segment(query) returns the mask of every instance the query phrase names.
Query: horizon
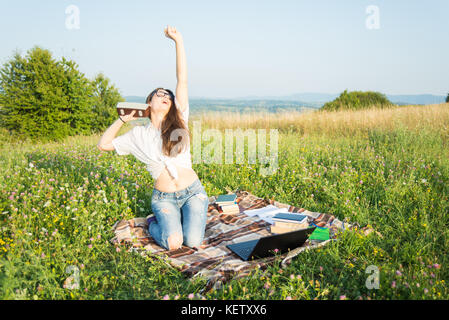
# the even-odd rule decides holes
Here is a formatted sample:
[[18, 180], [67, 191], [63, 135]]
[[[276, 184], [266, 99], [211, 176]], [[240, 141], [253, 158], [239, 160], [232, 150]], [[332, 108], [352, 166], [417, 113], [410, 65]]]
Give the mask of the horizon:
[[427, 95], [446, 96], [449, 91], [449, 65], [446, 60], [449, 55], [449, 44], [445, 39], [449, 30], [449, 19], [445, 16], [449, 9], [449, 2], [444, 0], [418, 1], [349, 0], [344, 3], [327, 0], [312, 2], [286, 0], [278, 2], [248, 0], [243, 2], [232, 0], [225, 3], [212, 3], [200, 0], [193, 3], [174, 0], [167, 4], [135, 1], [131, 4], [124, 1], [110, 2], [103, 0], [92, 2], [85, 0], [40, 3], [29, 0], [0, 3], [2, 30], [11, 30], [3, 35], [0, 59], [2, 65], [11, 58], [16, 49], [23, 55], [35, 45], [51, 51], [56, 60], [63, 56], [76, 62], [80, 71], [90, 79], [102, 71], [117, 88], [122, 96], [145, 96], [156, 87], [176, 88], [176, 58], [174, 42], [163, 35], [163, 29], [168, 25], [174, 26], [183, 34], [187, 58], [189, 89], [189, 96], [213, 99], [240, 99], [245, 97], [284, 96], [303, 94], [339, 94], [344, 91], [376, 91], [388, 95]]
[[[339, 96], [342, 92], [337, 93], [319, 92], [300, 92], [296, 93], [288, 94], [281, 96], [261, 96], [263, 95], [257, 96], [248, 96], [228, 97], [206, 96], [189, 96], [189, 99], [209, 99], [214, 100], [212, 99], [235, 100], [249, 100], [253, 99], [258, 100], [256, 99], [264, 100], [274, 98], [272, 99], [281, 98], [286, 98], [298, 95], [334, 95]], [[388, 96], [427, 96], [442, 97], [446, 98], [449, 94], [449, 89], [448, 93], [439, 95], [427, 93], [403, 94], [394, 94], [379, 92]], [[125, 95], [122, 97], [136, 97], [140, 98], [141, 97], [145, 98], [148, 95]], [[352, 92], [349, 89], [348, 92]], [[371, 90], [365, 90], [368, 91], [373, 91]]]

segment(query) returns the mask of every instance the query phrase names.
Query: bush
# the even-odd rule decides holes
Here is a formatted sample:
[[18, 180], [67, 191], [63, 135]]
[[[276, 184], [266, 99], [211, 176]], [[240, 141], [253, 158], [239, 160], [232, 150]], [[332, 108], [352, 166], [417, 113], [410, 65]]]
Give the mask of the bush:
[[449, 92], [446, 98], [446, 101], [444, 102], [449, 103]]
[[370, 91], [366, 92], [358, 91], [350, 92], [348, 93], [346, 89], [340, 96], [333, 101], [326, 103], [320, 110], [334, 111], [335, 110], [349, 109], [354, 110], [363, 109], [373, 107], [383, 108], [395, 105], [389, 101], [384, 94], [377, 92], [372, 92]]
[[48, 140], [59, 140], [69, 135], [86, 134], [90, 132], [90, 121], [89, 107], [92, 103], [92, 90], [88, 80], [78, 71], [75, 63], [64, 58], [60, 61], [53, 60], [50, 51], [37, 47], [29, 50], [26, 57], [21, 57], [20, 53], [15, 53], [13, 59], [5, 63], [0, 72], [0, 121], [1, 126], [18, 135], [29, 137], [33, 140], [39, 139]]

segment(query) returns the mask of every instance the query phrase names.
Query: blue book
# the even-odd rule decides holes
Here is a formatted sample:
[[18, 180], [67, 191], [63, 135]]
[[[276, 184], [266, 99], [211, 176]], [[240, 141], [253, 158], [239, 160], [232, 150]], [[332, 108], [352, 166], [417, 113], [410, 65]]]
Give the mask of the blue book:
[[237, 196], [236, 194], [227, 194], [225, 195], [219, 195], [216, 200], [217, 203], [219, 204], [224, 203], [228, 203], [230, 204], [235, 203]]
[[306, 221], [307, 217], [306, 215], [295, 213], [278, 213], [272, 217], [273, 221], [285, 222], [298, 223], [302, 223]]

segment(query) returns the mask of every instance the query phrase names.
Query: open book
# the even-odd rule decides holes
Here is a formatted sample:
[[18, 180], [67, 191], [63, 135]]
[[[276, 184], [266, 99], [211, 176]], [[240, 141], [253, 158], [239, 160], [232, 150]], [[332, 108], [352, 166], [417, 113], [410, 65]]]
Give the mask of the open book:
[[273, 219], [272, 219], [276, 214], [281, 213], [288, 213], [288, 209], [286, 208], [279, 208], [271, 204], [267, 206], [262, 208], [256, 209], [245, 210], [243, 213], [249, 216], [257, 216], [261, 218], [263, 220], [271, 224], [273, 224]]

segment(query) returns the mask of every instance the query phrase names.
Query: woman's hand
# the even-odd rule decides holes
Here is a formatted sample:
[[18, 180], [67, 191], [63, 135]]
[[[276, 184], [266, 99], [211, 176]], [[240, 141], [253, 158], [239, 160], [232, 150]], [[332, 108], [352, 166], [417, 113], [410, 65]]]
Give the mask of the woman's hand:
[[175, 27], [167, 26], [164, 30], [165, 36], [173, 40], [177, 43], [177, 42], [182, 41], [182, 36], [180, 32], [176, 30], [176, 28]]
[[123, 116], [120, 116], [120, 117], [124, 122], [128, 122], [133, 120], [137, 120], [139, 118], [135, 117], [134, 116], [134, 115], [136, 111], [137, 110], [133, 110], [131, 113]]

